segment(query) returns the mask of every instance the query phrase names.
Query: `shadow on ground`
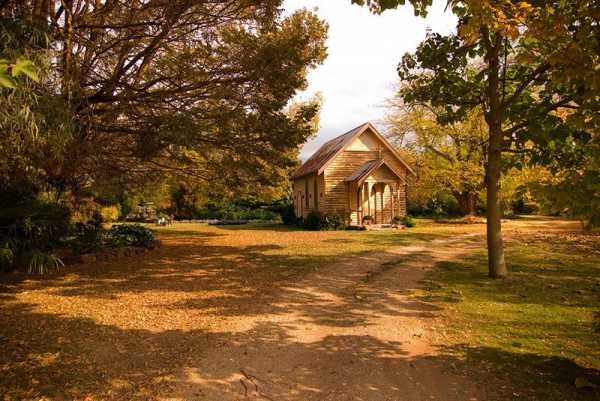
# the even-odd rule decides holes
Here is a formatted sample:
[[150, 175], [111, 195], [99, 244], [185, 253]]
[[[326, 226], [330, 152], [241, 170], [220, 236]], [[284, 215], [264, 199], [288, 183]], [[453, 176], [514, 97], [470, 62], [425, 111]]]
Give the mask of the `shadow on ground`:
[[[461, 374], [482, 360], [512, 359], [518, 369], [515, 374], [541, 375], [549, 379], [548, 401], [554, 394], [584, 400], [597, 396], [597, 389], [575, 389], [571, 381], [581, 373], [595, 380], [596, 372], [585, 372], [570, 360], [501, 352], [492, 348], [441, 349], [439, 356], [407, 355], [404, 342], [382, 340], [387, 333], [353, 335], [335, 334], [348, 327], [370, 327], [375, 319], [434, 319], [438, 306], [393, 293], [394, 282], [384, 280], [392, 266], [354, 273], [325, 275], [305, 285], [295, 285], [305, 274], [333, 261], [330, 256], [302, 257], [271, 253], [280, 249], [271, 243], [244, 247], [206, 245], [212, 235], [181, 231], [165, 234], [174, 238], [150, 256], [83, 267], [43, 280], [6, 279], [0, 290], [0, 344], [0, 394], [4, 400], [84, 400], [139, 400], [158, 399], [213, 400], [221, 393], [221, 399], [288, 400], [427, 400], [450, 394], [449, 399], [467, 399]], [[382, 255], [356, 253], [344, 259], [349, 263], [377, 266]], [[318, 327], [319, 331], [311, 341], [298, 341], [298, 333], [306, 327]], [[428, 373], [449, 368], [453, 374], [442, 377]], [[419, 259], [427, 263], [428, 253], [420, 250]], [[537, 399], [525, 390], [521, 399]], [[499, 400], [507, 394], [498, 389]], [[414, 288], [406, 287], [403, 293], [410, 293]], [[336, 260], [342, 269], [346, 261]]]

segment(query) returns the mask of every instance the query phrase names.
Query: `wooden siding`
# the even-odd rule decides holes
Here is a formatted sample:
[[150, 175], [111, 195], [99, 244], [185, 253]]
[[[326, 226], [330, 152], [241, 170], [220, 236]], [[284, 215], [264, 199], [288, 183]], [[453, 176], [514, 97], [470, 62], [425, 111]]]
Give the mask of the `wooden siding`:
[[343, 180], [350, 175], [363, 164], [367, 161], [377, 159], [378, 155], [378, 151], [344, 151], [337, 156], [329, 165], [324, 172], [325, 188], [325, 195], [327, 199], [327, 203], [324, 207], [323, 212], [330, 213], [339, 210], [348, 210], [349, 206], [347, 183]]
[[296, 215], [296, 217], [305, 217], [314, 209], [318, 209], [319, 200], [317, 198], [319, 191], [319, 185], [315, 175], [313, 174], [293, 181], [293, 198]]
[[[367, 161], [376, 159], [380, 156], [378, 151], [344, 151], [333, 160], [324, 172], [324, 187], [326, 200], [320, 209], [325, 213], [329, 213], [340, 210], [356, 209], [356, 201], [354, 201], [354, 195], [350, 196], [348, 192], [348, 184], [343, 180], [349, 176], [358, 168]], [[391, 165], [394, 170], [400, 174], [402, 179], [406, 180], [406, 169], [395, 157], [391, 152], [382, 152], [382, 157]], [[397, 214], [403, 216], [406, 208], [404, 190], [404, 183], [398, 182], [401, 187], [401, 199], [398, 203]], [[376, 173], [374, 178], [389, 179], [395, 178], [390, 174], [382, 173]], [[356, 194], [353, 189], [352, 194]]]

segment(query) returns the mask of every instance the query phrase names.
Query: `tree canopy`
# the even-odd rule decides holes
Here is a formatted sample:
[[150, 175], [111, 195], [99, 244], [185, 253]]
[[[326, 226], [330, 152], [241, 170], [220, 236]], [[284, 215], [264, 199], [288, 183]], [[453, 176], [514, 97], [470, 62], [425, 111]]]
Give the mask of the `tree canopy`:
[[486, 132], [482, 114], [475, 109], [464, 121], [443, 125], [437, 121], [437, 115], [441, 110], [425, 105], [416, 105], [405, 104], [401, 97], [397, 97], [389, 102], [386, 123], [388, 127], [388, 137], [394, 142], [399, 143], [414, 155], [418, 179], [409, 192], [422, 198], [420, 203], [432, 202], [440, 192], [448, 192], [455, 198], [458, 211], [461, 215], [475, 214], [478, 195], [484, 187], [485, 141]]
[[[69, 128], [61, 150], [69, 157], [59, 157], [53, 166], [35, 165], [35, 160], [28, 161], [43, 177], [42, 181], [64, 190], [77, 190], [105, 177], [146, 175], [169, 171], [207, 182], [227, 183], [232, 186], [265, 185], [275, 179], [278, 169], [285, 169], [295, 162], [289, 153], [313, 134], [311, 121], [318, 110], [312, 104], [290, 118], [284, 108], [297, 91], [306, 86], [306, 71], [324, 61], [327, 26], [312, 13], [303, 9], [283, 18], [279, 1], [152, 1], [41, 0], [19, 1], [8, 0], [0, 4], [2, 37], [13, 37], [15, 42], [0, 46], [0, 58], [17, 46], [43, 67], [42, 84], [30, 88], [32, 96], [20, 104], [23, 109], [33, 110], [29, 121], [36, 124], [35, 132], [42, 131], [49, 120], [48, 113], [40, 113], [41, 98], [51, 100], [56, 109], [68, 114], [60, 126]], [[47, 38], [47, 43], [41, 43], [40, 37]], [[4, 116], [3, 125], [10, 119]]]
[[[507, 1], [495, 2], [480, 0], [450, 1], [448, 6], [458, 18], [457, 34], [443, 35], [431, 32], [413, 54], [404, 55], [398, 69], [401, 80], [411, 83], [410, 89], [401, 93], [407, 102], [424, 102], [444, 110], [436, 117], [442, 125], [464, 120], [474, 108], [482, 108], [488, 130], [486, 170], [489, 274], [494, 278], [507, 275], [503, 252], [501, 231], [500, 178], [502, 167], [501, 153], [520, 151], [533, 145], [546, 150], [552, 141], [563, 141], [567, 138], [589, 139], [598, 132], [600, 78], [599, 23], [600, 8], [596, 1]], [[381, 12], [405, 3], [401, 0], [353, 0], [359, 4], [368, 4], [374, 12]], [[427, 0], [412, 0], [416, 15], [425, 15], [431, 2]], [[479, 66], [473, 71], [472, 65]]]

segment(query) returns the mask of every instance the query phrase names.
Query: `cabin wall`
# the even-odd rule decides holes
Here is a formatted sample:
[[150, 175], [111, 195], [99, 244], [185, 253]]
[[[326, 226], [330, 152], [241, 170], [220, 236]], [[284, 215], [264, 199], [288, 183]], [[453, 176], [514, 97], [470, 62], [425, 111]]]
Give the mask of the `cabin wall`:
[[[355, 151], [347, 150], [338, 155], [326, 168], [323, 176], [325, 197], [320, 209], [325, 213], [331, 213], [341, 210], [352, 210], [352, 224], [361, 224], [358, 211], [358, 202], [355, 188], [350, 189], [344, 179], [352, 174], [355, 170], [368, 161], [378, 159], [380, 155], [379, 151]], [[378, 210], [382, 212], [378, 221], [387, 223], [391, 222], [392, 214], [402, 216], [406, 215], [406, 200], [404, 184], [400, 184], [398, 190], [393, 192], [389, 189], [378, 197]], [[381, 156], [400, 174], [402, 178], [406, 180], [406, 169], [390, 151], [381, 152]], [[384, 169], [375, 174], [372, 179], [396, 179], [395, 175]], [[394, 202], [390, 199], [394, 195]], [[395, 213], [391, 213], [393, 206]]]
[[339, 210], [349, 210], [349, 202], [347, 184], [344, 180], [349, 176], [358, 168], [366, 162], [370, 160], [374, 160], [378, 158], [378, 151], [343, 151], [327, 166], [324, 172], [324, 183], [326, 203], [323, 207], [322, 211], [326, 213], [332, 213]]
[[319, 210], [319, 206], [323, 199], [324, 195], [321, 189], [324, 186], [318, 182], [322, 180], [322, 175], [319, 177], [313, 174], [297, 179], [293, 181], [293, 198], [296, 217], [301, 218], [305, 218], [312, 210]]

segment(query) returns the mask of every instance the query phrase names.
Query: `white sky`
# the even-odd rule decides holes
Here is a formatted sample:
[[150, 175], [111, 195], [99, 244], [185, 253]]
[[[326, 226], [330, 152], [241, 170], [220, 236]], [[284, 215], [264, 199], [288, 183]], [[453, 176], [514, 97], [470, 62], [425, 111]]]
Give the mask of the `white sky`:
[[321, 128], [317, 138], [308, 142], [302, 150], [301, 157], [304, 161], [323, 143], [369, 120], [377, 125], [384, 115], [383, 102], [393, 95], [393, 86], [397, 81], [396, 68], [404, 52], [413, 52], [425, 36], [427, 28], [443, 34], [454, 31], [457, 21], [450, 11], [444, 13], [446, 1], [435, 0], [427, 18], [415, 17], [411, 5], [402, 6], [397, 10], [387, 11], [382, 15], [374, 15], [368, 12], [367, 8], [354, 5], [348, 0], [284, 0], [284, 7], [287, 13], [301, 8], [316, 9], [318, 16], [329, 24], [328, 55], [325, 63], [309, 73], [309, 88], [298, 96], [304, 100], [316, 92], [322, 92], [324, 99], [324, 103], [321, 114]]

